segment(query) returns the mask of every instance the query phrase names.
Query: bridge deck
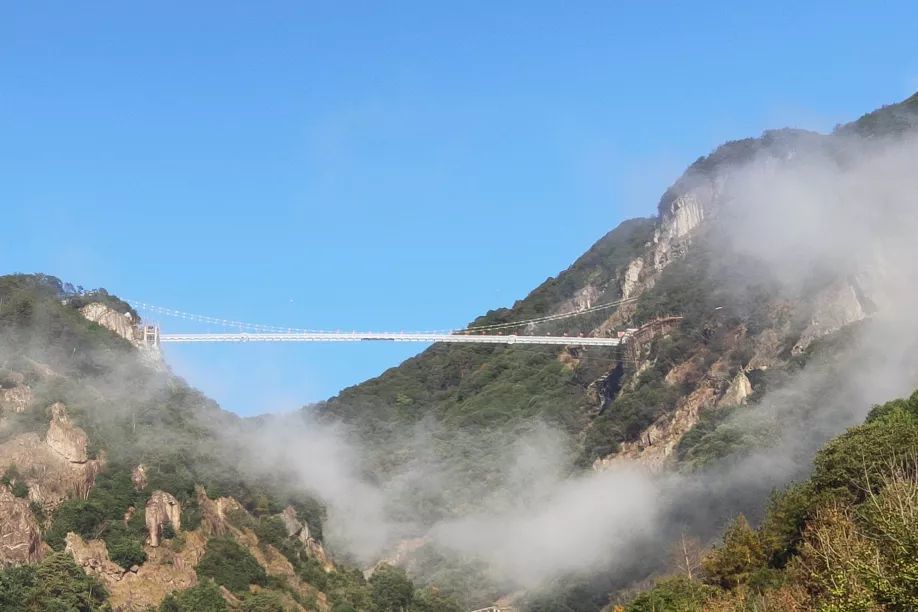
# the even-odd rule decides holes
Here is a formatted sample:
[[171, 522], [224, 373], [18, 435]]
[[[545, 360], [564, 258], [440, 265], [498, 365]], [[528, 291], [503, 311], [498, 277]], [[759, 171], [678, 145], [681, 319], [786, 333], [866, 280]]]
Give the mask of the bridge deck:
[[623, 342], [620, 338], [514, 335], [462, 334], [366, 332], [343, 332], [339, 333], [327, 332], [306, 333], [293, 332], [289, 333], [217, 333], [159, 334], [160, 343], [246, 342], [343, 342], [376, 341], [411, 342], [434, 343], [438, 342], [455, 343], [510, 344], [549, 345], [610, 346], [618, 346]]

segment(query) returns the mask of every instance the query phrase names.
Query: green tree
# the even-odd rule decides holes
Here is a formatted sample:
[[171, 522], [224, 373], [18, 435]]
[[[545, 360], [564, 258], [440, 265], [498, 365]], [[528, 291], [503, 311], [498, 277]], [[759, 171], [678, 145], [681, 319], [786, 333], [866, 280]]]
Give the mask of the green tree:
[[429, 589], [420, 589], [416, 591], [409, 607], [409, 612], [463, 612], [463, 608], [452, 598], [444, 595], [435, 589], [427, 588]]
[[51, 553], [39, 564], [35, 573], [35, 585], [25, 593], [23, 608], [30, 611], [57, 612], [89, 612], [102, 609], [107, 595], [106, 589], [93, 578], [84, 573], [68, 553]]
[[226, 612], [229, 608], [218, 587], [212, 580], [204, 580], [194, 587], [172, 594], [166, 597], [160, 606], [160, 612]]
[[224, 537], [210, 539], [207, 544], [205, 552], [198, 564], [196, 570], [199, 577], [207, 577], [213, 579], [217, 584], [222, 585], [234, 593], [241, 594], [247, 592], [250, 584], [265, 586], [267, 582], [267, 575], [264, 569], [248, 551], [232, 539]]
[[15, 610], [25, 602], [30, 591], [36, 584], [36, 566], [28, 565], [10, 567], [0, 572], [0, 610]]
[[256, 593], [247, 595], [244, 600], [241, 607], [241, 612], [284, 612], [284, 607], [280, 596], [276, 593], [267, 590], [263, 590]]
[[403, 569], [384, 565], [375, 570], [369, 581], [371, 589], [374, 610], [378, 612], [406, 612], [411, 604], [414, 596], [414, 585]]
[[658, 611], [679, 612], [691, 612], [704, 610], [706, 601], [715, 593], [715, 589], [685, 577], [677, 577], [659, 581], [649, 590], [640, 594], [625, 607], [626, 612], [654, 612]]
[[765, 567], [765, 551], [757, 532], [752, 529], [743, 515], [739, 515], [728, 528], [724, 536], [723, 545], [710, 553], [701, 563], [708, 583], [728, 589], [747, 583], [755, 572]]
[[126, 569], [130, 569], [133, 565], [139, 565], [145, 562], [147, 558], [147, 554], [142, 546], [137, 540], [125, 537], [117, 540], [108, 546], [109, 558], [114, 562]]

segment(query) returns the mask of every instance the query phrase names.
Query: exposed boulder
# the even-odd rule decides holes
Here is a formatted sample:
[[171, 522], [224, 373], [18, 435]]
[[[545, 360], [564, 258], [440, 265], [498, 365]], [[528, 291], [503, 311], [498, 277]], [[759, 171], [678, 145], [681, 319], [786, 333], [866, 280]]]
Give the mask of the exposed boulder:
[[0, 564], [5, 565], [31, 563], [39, 560], [45, 555], [39, 527], [27, 500], [15, 497], [7, 487], [0, 485]]
[[146, 488], [148, 481], [146, 471], [146, 467], [142, 464], [140, 464], [132, 470], [132, 480], [135, 490], [140, 491]]
[[100, 302], [95, 302], [86, 305], [80, 309], [80, 313], [87, 319], [108, 329], [125, 339], [133, 343], [136, 342], [135, 337], [135, 322], [129, 313], [120, 313], [106, 305]]
[[747, 399], [753, 392], [751, 383], [745, 373], [741, 370], [734, 378], [718, 402], [718, 407], [725, 406], [732, 406], [745, 404]]
[[177, 533], [181, 527], [181, 507], [177, 499], [169, 493], [158, 490], [153, 492], [145, 507], [145, 519], [147, 528], [149, 532], [149, 544], [154, 547], [159, 546], [163, 525], [170, 524]]
[[127, 570], [110, 560], [105, 542], [101, 540], [85, 540], [76, 533], [70, 532], [65, 537], [65, 551], [72, 555], [76, 563], [82, 567], [86, 573], [100, 578], [104, 583], [109, 584], [121, 580]]
[[46, 438], [46, 444], [53, 450], [72, 463], [86, 463], [88, 459], [87, 451], [88, 443], [88, 437], [84, 431], [72, 423], [67, 414], [64, 404], [57, 402], [51, 406], [52, 417]]

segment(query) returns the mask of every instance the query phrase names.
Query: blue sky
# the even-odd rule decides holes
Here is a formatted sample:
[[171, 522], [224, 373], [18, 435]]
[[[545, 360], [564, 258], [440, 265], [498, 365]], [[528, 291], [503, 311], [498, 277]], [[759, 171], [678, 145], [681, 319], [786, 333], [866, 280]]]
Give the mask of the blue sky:
[[[303, 328], [412, 330], [454, 328], [491, 308], [507, 305], [559, 271], [624, 218], [654, 214], [657, 198], [686, 165], [721, 142], [788, 125], [823, 130], [918, 90], [918, 59], [913, 42], [918, 8], [912, 3], [748, 3], [619, 3], [477, 2], [357, 3], [261, 2], [34, 2], [0, 4], [0, 272], [47, 272], [86, 287], [102, 286], [127, 298], [220, 317]], [[289, 409], [370, 377], [422, 350], [423, 346], [359, 345], [170, 345], [167, 358], [178, 373], [239, 414]], [[164, 328], [192, 332], [188, 324], [162, 318]]]

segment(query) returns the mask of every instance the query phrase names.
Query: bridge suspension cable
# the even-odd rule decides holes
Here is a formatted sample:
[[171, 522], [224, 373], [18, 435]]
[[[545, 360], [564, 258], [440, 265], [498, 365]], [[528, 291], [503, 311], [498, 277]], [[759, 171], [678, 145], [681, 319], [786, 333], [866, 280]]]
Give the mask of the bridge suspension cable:
[[628, 298], [600, 304], [583, 309], [566, 313], [560, 313], [511, 322], [471, 326], [455, 332], [460, 333], [466, 331], [478, 331], [504, 329], [518, 327], [546, 322], [561, 320], [592, 313], [617, 307], [623, 304], [636, 301], [639, 298]]
[[[255, 333], [285, 333], [318, 334], [331, 333], [326, 330], [308, 329], [251, 323], [202, 315], [154, 305], [138, 301], [126, 300], [133, 306], [139, 310], [182, 319]], [[471, 326], [457, 329], [433, 330], [411, 333], [426, 334], [467, 334], [471, 332], [477, 333], [510, 329], [543, 323], [564, 320], [617, 307], [623, 304], [636, 301], [637, 297], [612, 301], [565, 313], [559, 313], [515, 321]]]

